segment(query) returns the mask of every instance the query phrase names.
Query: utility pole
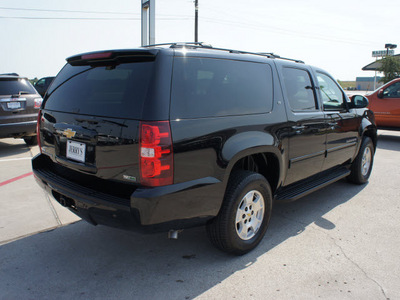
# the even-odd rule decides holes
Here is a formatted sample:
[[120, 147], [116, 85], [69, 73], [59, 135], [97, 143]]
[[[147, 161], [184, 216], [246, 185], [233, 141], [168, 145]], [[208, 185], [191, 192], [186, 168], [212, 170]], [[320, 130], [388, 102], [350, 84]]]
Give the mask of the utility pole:
[[141, 26], [142, 30], [141, 37], [141, 45], [144, 46], [148, 45], [155, 44], [155, 0], [142, 0], [141, 3]]
[[195, 33], [194, 42], [198, 43], [198, 0], [195, 0]]

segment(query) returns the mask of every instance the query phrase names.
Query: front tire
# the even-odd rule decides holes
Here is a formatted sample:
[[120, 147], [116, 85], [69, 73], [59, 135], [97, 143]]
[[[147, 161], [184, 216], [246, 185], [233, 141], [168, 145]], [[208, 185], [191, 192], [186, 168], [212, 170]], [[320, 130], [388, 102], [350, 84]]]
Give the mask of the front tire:
[[367, 182], [370, 176], [372, 169], [374, 157], [374, 146], [371, 139], [368, 137], [364, 137], [363, 141], [358, 154], [356, 158], [353, 162], [351, 168], [351, 172], [349, 176], [348, 175], [348, 180], [354, 183], [359, 184], [363, 184]]
[[254, 249], [261, 241], [264, 236], [268, 226], [272, 209], [272, 194], [270, 186], [266, 179], [261, 175], [257, 173], [242, 170], [234, 172], [229, 181], [222, 206], [217, 217], [212, 220], [207, 226], [207, 230], [208, 236], [213, 245], [223, 251], [237, 255], [242, 255]]

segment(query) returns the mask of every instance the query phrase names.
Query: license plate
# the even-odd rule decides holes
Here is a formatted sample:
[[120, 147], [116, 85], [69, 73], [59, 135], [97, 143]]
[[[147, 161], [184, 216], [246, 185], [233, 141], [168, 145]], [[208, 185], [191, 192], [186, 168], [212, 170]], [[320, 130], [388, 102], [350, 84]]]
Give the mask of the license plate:
[[11, 109], [17, 109], [21, 107], [21, 103], [19, 102], [8, 102], [7, 105], [8, 108]]
[[66, 156], [67, 158], [81, 162], [85, 162], [86, 144], [69, 140], [67, 142], [67, 147]]

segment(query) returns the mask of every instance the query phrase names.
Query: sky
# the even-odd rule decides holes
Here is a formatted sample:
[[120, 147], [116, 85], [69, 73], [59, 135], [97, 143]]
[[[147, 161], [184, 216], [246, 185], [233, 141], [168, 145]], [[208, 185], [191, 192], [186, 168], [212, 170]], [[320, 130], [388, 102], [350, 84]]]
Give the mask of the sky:
[[[355, 80], [357, 76], [374, 76], [374, 71], [361, 71], [362, 67], [374, 61], [372, 50], [383, 50], [386, 43], [396, 44], [400, 47], [400, 27], [398, 23], [400, 4], [399, 0], [376, 1], [368, 0], [338, 0], [334, 1], [318, 0], [199, 0], [199, 41], [218, 47], [257, 52], [272, 52], [281, 56], [303, 60], [308, 64], [323, 68], [338, 80]], [[141, 43], [141, 0], [0, 0], [0, 73], [14, 72], [29, 78], [51, 76], [55, 76], [63, 66], [67, 57], [84, 52], [111, 49], [137, 48]], [[156, 43], [194, 41], [194, 0], [156, 0], [156, 24], [155, 35]], [[400, 49], [395, 49], [395, 54], [400, 53]]]

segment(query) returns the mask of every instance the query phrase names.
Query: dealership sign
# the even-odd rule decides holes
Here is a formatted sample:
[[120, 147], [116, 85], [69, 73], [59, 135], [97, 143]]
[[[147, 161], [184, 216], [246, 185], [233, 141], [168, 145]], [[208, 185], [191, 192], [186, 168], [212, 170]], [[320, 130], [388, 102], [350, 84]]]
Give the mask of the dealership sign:
[[394, 50], [379, 50], [375, 51], [372, 51], [372, 57], [381, 57], [389, 55], [390, 56], [394, 55]]

